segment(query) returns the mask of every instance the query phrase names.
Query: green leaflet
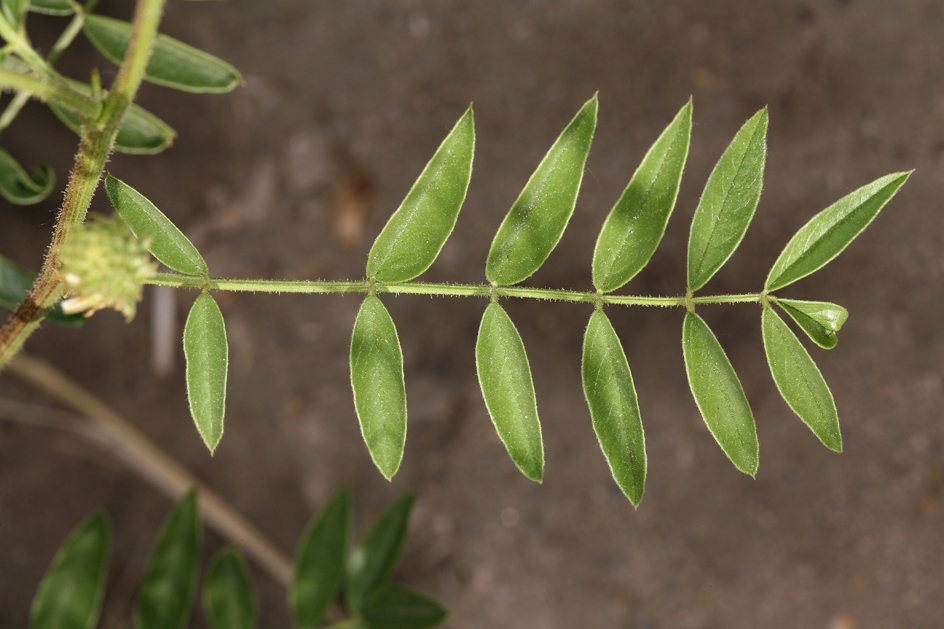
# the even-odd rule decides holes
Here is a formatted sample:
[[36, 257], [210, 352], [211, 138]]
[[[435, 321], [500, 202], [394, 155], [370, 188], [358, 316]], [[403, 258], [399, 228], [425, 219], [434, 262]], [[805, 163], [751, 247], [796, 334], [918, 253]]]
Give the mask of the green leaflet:
[[755, 425], [751, 410], [737, 375], [717, 339], [699, 315], [689, 311], [685, 317], [682, 336], [684, 357], [690, 387], [698, 407], [710, 431], [724, 452], [739, 470], [752, 476], [756, 473], [758, 465], [758, 443]]
[[590, 319], [584, 339], [582, 363], [582, 379], [584, 392], [590, 409], [594, 429], [615, 481], [634, 506], [638, 506], [644, 493], [647, 462], [645, 448], [645, 440], [632, 375], [620, 341], [608, 318], [602, 310], [595, 310]]
[[202, 599], [204, 612], [212, 629], [255, 629], [258, 622], [258, 601], [245, 558], [239, 549], [233, 546], [227, 546], [215, 553], [211, 559], [207, 568], [202, 587]]
[[32, 603], [29, 622], [30, 629], [91, 629], [96, 626], [104, 593], [110, 544], [110, 526], [106, 515], [102, 511], [97, 511], [83, 520], [69, 535], [60, 547], [38, 588]]
[[476, 343], [476, 364], [478, 377], [485, 402], [498, 434], [505, 446], [513, 462], [526, 477], [537, 482], [542, 482], [544, 462], [543, 443], [530, 367], [521, 337], [507, 313], [498, 303], [491, 303], [486, 309], [481, 322]]
[[598, 101], [596, 95], [583, 106], [544, 157], [504, 219], [491, 245], [487, 259], [486, 274], [489, 281], [505, 285], [520, 282], [532, 274], [543, 264], [557, 244], [574, 210], [586, 160], [596, 126]]
[[[127, 154], [151, 155], [160, 153], [171, 145], [177, 134], [175, 130], [151, 113], [139, 106], [132, 104], [123, 118], [115, 142], [115, 151]], [[47, 105], [60, 120], [75, 133], [81, 134], [82, 120], [79, 115], [69, 109], [47, 101]], [[91, 95], [91, 88], [85, 84], [69, 82], [75, 89], [87, 95]]]
[[[153, 83], [193, 93], [221, 93], [230, 91], [238, 85], [241, 79], [240, 73], [231, 65], [211, 55], [165, 35], [157, 35], [154, 50], [145, 71], [145, 79]], [[132, 33], [132, 25], [127, 22], [98, 15], [87, 15], [83, 26], [86, 36], [103, 55], [115, 64], [120, 64], [124, 58]]]
[[470, 106], [437, 150], [397, 210], [391, 217], [369, 251], [366, 276], [385, 282], [399, 282], [411, 280], [427, 270], [436, 258], [454, 227], [470, 181], [475, 141], [473, 112]]
[[[0, 306], [14, 311], [29, 292], [35, 280], [37, 274], [23, 267], [0, 254]], [[46, 315], [46, 319], [57, 324], [78, 327], [83, 326], [87, 320], [81, 313], [67, 315], [63, 313], [60, 305], [56, 304]]]
[[0, 0], [0, 4], [2, 8], [3, 13], [14, 28], [19, 28], [22, 24], [24, 16], [28, 8], [28, 0]]
[[318, 625], [333, 601], [337, 599], [345, 573], [345, 564], [348, 552], [352, 517], [350, 491], [343, 489], [334, 494], [307, 528], [300, 541], [295, 560], [295, 570], [289, 590], [289, 605], [293, 626], [297, 629], [309, 629]]
[[799, 325], [816, 344], [825, 349], [831, 349], [838, 343], [837, 333], [849, 315], [846, 309], [838, 305], [826, 302], [793, 300], [783, 298], [775, 300], [777, 304]]
[[185, 235], [149, 200], [134, 189], [109, 174], [105, 181], [105, 189], [111, 204], [138, 237], [147, 234], [153, 236], [149, 250], [155, 257], [171, 269], [190, 275], [204, 275], [208, 273], [207, 265], [198, 251]]
[[775, 382], [780, 393], [791, 408], [814, 433], [825, 446], [837, 452], [842, 452], [842, 443], [837, 412], [833, 397], [821, 373], [808, 353], [795, 335], [771, 307], [764, 307], [762, 317], [762, 328], [765, 352]]
[[792, 237], [772, 267], [765, 284], [765, 290], [772, 291], [780, 289], [814, 272], [825, 265], [842, 252], [872, 221], [885, 204], [891, 199], [908, 178], [912, 171], [886, 175], [852, 192], [817, 214]]
[[26, 172], [13, 156], [4, 150], [0, 148], [0, 193], [7, 201], [19, 205], [29, 205], [37, 203], [48, 197], [55, 185], [55, 174], [49, 166], [43, 165], [35, 168], [32, 175]]
[[406, 543], [410, 516], [416, 496], [412, 492], [404, 495], [380, 515], [352, 554], [348, 563], [345, 595], [348, 611], [355, 613], [361, 611], [371, 594], [391, 576], [399, 561]]
[[192, 490], [177, 502], [162, 524], [146, 567], [144, 578], [136, 596], [133, 615], [133, 624], [136, 629], [183, 629], [188, 623], [197, 586], [202, 540], [202, 527], [199, 515], [196, 490]]
[[616, 290], [628, 282], [647, 264], [663, 237], [667, 223], [674, 207], [689, 147], [692, 119], [692, 104], [691, 99], [680, 111], [651, 147], [607, 218], [596, 242], [592, 266], [594, 287], [605, 292]]
[[395, 584], [386, 584], [379, 587], [369, 598], [362, 611], [363, 619], [369, 629], [425, 629], [438, 626], [446, 620], [448, 613], [438, 602], [414, 590]]
[[45, 14], [65, 16], [73, 14], [73, 9], [72, 4], [67, 0], [31, 0], [29, 10]]
[[198, 431], [212, 454], [222, 436], [228, 363], [228, 349], [224, 321], [218, 305], [209, 293], [202, 293], [194, 302], [187, 319], [183, 334], [187, 388], [191, 413]]
[[407, 425], [407, 411], [402, 352], [394, 323], [387, 310], [376, 296], [370, 295], [363, 302], [355, 319], [350, 352], [351, 380], [355, 406], [364, 440], [374, 462], [388, 481], [396, 473], [403, 455]]
[[692, 221], [688, 250], [688, 289], [698, 291], [729, 258], [742, 240], [752, 219], [761, 195], [766, 152], [766, 136], [768, 124], [768, 113], [765, 107], [751, 117], [740, 129], [715, 166], [707, 182]]

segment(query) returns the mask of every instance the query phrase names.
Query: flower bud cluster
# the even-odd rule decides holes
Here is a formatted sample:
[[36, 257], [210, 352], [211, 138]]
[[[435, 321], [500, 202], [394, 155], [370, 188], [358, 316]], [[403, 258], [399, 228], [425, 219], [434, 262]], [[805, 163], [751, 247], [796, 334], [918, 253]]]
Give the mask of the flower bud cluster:
[[158, 265], [147, 252], [151, 239], [148, 235], [138, 239], [119, 216], [109, 218], [99, 215], [95, 215], [76, 228], [62, 247], [60, 253], [60, 274], [66, 285], [67, 298], [61, 304], [63, 311], [69, 313], [85, 312], [87, 317], [104, 308], [113, 308], [122, 313], [129, 322], [133, 319], [137, 302], [141, 299], [143, 283], [157, 273]]

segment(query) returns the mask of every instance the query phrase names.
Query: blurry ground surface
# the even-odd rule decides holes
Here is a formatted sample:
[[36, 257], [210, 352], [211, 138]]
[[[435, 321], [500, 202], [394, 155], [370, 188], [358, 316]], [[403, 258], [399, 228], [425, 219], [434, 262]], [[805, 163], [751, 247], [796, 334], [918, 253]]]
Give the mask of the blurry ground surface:
[[[637, 511], [617, 492], [593, 435], [579, 380], [580, 342], [590, 309], [584, 305], [508, 302], [529, 351], [544, 429], [547, 465], [544, 485], [531, 484], [516, 471], [496, 437], [477, 389], [472, 345], [485, 302], [466, 299], [386, 298], [404, 347], [411, 424], [403, 466], [391, 485], [375, 470], [360, 439], [347, 379], [348, 341], [359, 298], [221, 294], [231, 345], [227, 431], [215, 457], [209, 458], [189, 420], [179, 351], [172, 375], [156, 379], [150, 373], [149, 298], [130, 327], [114, 312], [98, 314], [81, 332], [47, 325], [28, 342], [28, 351], [45, 356], [123, 413], [248, 515], [289, 553], [309, 517], [339, 485], [353, 487], [358, 531], [404, 490], [420, 492], [400, 579], [445, 601], [456, 628], [928, 628], [944, 626], [944, 423], [941, 416], [944, 139], [944, 5], [937, 1], [711, 2], [573, 0], [553, 2], [232, 0], [218, 3], [169, 2], [163, 31], [228, 59], [245, 73], [246, 86], [227, 96], [193, 96], [146, 85], [139, 101], [181, 132], [175, 147], [158, 157], [115, 156], [109, 169], [150, 197], [198, 243], [215, 276], [342, 279], [362, 277], [368, 247], [443, 137], [471, 101], [475, 106], [477, 145], [472, 183], [454, 234], [424, 280], [480, 283], [491, 236], [545, 150], [585, 100], [599, 90], [600, 119], [575, 217], [556, 251], [528, 285], [589, 290], [591, 252], [599, 227], [650, 144], [692, 94], [695, 124], [687, 170], [667, 236], [649, 266], [625, 289], [638, 295], [683, 293], [688, 225], [710, 168], [742, 122], [764, 104], [770, 109], [769, 158], [761, 207], [740, 249], [702, 293], [755, 292], [787, 239], [814, 213], [853, 189], [891, 171], [918, 169], [871, 228], [831, 266], [784, 292], [793, 297], [838, 301], [852, 313], [834, 352], [811, 349], [835, 395], [846, 442], [842, 456], [826, 450], [780, 399], [765, 366], [756, 306], [700, 307], [737, 368], [757, 419], [762, 455], [756, 481], [735, 471], [704, 428], [687, 388], [680, 344], [681, 310], [610, 309], [634, 372], [647, 436], [649, 475], [645, 499]], [[125, 626], [131, 592], [168, 501], [122, 468], [73, 438], [3, 422], [0, 433], [0, 627], [25, 627], [31, 596], [57, 545], [83, 515], [104, 506], [114, 520], [114, 587], [106, 604], [107, 626]], [[3, 137], [3, 146], [26, 163], [53, 162], [64, 184], [75, 140], [44, 108], [32, 105]], [[2, 208], [0, 251], [37, 269], [61, 193], [39, 208]], [[282, 590], [257, 570], [265, 627], [288, 626]], [[95, 62], [109, 81], [115, 69], [83, 44], [74, 63], [60, 66], [80, 77]], [[3, 375], [0, 395], [42, 401], [10, 375]], [[128, 3], [102, 3], [102, 11], [127, 16]], [[181, 324], [194, 294], [181, 293], [177, 319]], [[35, 27], [61, 28], [61, 19], [34, 17]], [[224, 541], [209, 533], [208, 553]]]

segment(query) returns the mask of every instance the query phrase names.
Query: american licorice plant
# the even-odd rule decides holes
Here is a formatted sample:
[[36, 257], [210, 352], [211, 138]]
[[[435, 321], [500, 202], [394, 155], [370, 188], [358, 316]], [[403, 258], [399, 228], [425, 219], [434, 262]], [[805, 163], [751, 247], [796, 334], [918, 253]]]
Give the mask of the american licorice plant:
[[832, 349], [848, 312], [833, 303], [778, 298], [774, 292], [816, 271], [834, 258], [871, 222], [909, 176], [909, 172], [893, 173], [859, 188], [814, 216], [784, 247], [759, 293], [711, 296], [695, 295], [730, 257], [743, 238], [760, 199], [766, 151], [767, 110], [760, 110], [741, 127], [709, 176], [692, 221], [688, 249], [687, 291], [680, 297], [651, 297], [614, 294], [645, 266], [657, 248], [674, 207], [688, 150], [693, 108], [689, 101], [653, 144], [602, 226], [592, 258], [593, 293], [514, 286], [533, 274], [551, 254], [572, 215], [596, 124], [598, 102], [595, 96], [584, 105], [547, 152], [497, 230], [486, 261], [484, 285], [432, 284], [412, 281], [432, 264], [455, 225], [470, 179], [475, 140], [472, 108], [459, 119], [369, 250], [365, 280], [344, 282], [219, 279], [210, 277], [204, 259], [182, 233], [141, 194], [109, 174], [105, 186], [114, 208], [139, 238], [146, 238], [152, 254], [177, 273], [154, 274], [146, 283], [201, 289], [183, 331], [191, 409], [200, 434], [212, 452], [223, 433], [227, 351], [224, 321], [210, 290], [231, 290], [316, 293], [366, 292], [354, 324], [350, 353], [352, 393], [364, 440], [381, 474], [390, 479], [399, 468], [406, 436], [407, 414], [402, 355], [395, 325], [379, 296], [386, 293], [485, 297], [487, 301], [474, 354], [483, 397], [497, 432], [515, 465], [530, 479], [541, 482], [544, 464], [542, 437], [530, 367], [523, 341], [499, 299], [509, 297], [586, 302], [594, 306], [585, 334], [582, 362], [583, 386], [596, 435], [618, 485], [635, 506], [643, 497], [646, 473], [644, 432], [630, 368], [604, 307], [610, 305], [685, 307], [682, 337], [685, 365], [694, 399], [712, 435], [738, 470], [754, 476], [758, 465], [758, 441], [751, 409], [735, 372], [715, 336], [695, 310], [697, 305], [740, 302], [760, 304], [764, 345], [773, 378], [786, 402], [828, 448], [841, 452], [842, 445], [836, 408], [830, 391], [808, 352], [773, 307], [778, 306], [821, 348]]
[[226, 326], [210, 290], [231, 290], [318, 293], [366, 292], [354, 324], [350, 353], [353, 398], [364, 440], [381, 474], [390, 479], [399, 468], [406, 438], [407, 414], [402, 355], [395, 324], [379, 296], [385, 293], [485, 297], [488, 301], [479, 330], [475, 358], [482, 393], [497, 432], [515, 465], [531, 480], [542, 481], [544, 462], [541, 429], [528, 357], [517, 329], [499, 301], [504, 297], [576, 301], [594, 305], [585, 336], [582, 361], [583, 386], [596, 435], [618, 485], [635, 506], [642, 500], [647, 468], [643, 427], [630, 368], [604, 307], [610, 305], [685, 307], [682, 337], [685, 365], [692, 394], [709, 430], [736, 468], [753, 476], [758, 467], [758, 441], [751, 409], [735, 372], [719, 342], [695, 309], [699, 304], [760, 303], [764, 347], [774, 381], [786, 402], [828, 448], [841, 452], [842, 444], [836, 407], [828, 387], [808, 352], [773, 307], [778, 306], [821, 348], [832, 349], [848, 312], [833, 303], [778, 298], [774, 293], [821, 268], [839, 254], [869, 224], [911, 174], [895, 172], [859, 188], [814, 216], [783, 248], [759, 293], [710, 296], [695, 295], [731, 256], [744, 236], [760, 200], [766, 152], [767, 110], [760, 110], [741, 127], [709, 176], [692, 221], [688, 246], [687, 289], [679, 298], [614, 295], [646, 265], [660, 242], [676, 200], [689, 145], [693, 107], [687, 102], [649, 150], [604, 223], [597, 240], [591, 267], [595, 293], [514, 286], [532, 275], [552, 253], [572, 215], [596, 124], [598, 102], [595, 95], [582, 107], [548, 151], [497, 230], [485, 264], [485, 285], [432, 284], [412, 281], [431, 266], [455, 225], [470, 180], [475, 140], [472, 108], [462, 115], [377, 238], [368, 255], [365, 280], [344, 282], [219, 279], [210, 277], [205, 261], [186, 237], [143, 195], [109, 174], [104, 186], [116, 211], [156, 258], [178, 273], [155, 273], [146, 283], [201, 289], [185, 325], [184, 339], [191, 410], [200, 434], [211, 452], [222, 436], [227, 362]]
[[[780, 298], [775, 293], [825, 266], [853, 241], [908, 179], [910, 172], [891, 173], [855, 190], [812, 217], [785, 245], [758, 293], [727, 295], [697, 294], [732, 255], [746, 233], [761, 197], [769, 113], [763, 108], [743, 124], [711, 172], [693, 216], [687, 251], [687, 287], [678, 297], [635, 296], [617, 293], [650, 262], [674, 209], [690, 141], [694, 105], [686, 103], [652, 145], [602, 225], [590, 263], [594, 291], [585, 292], [518, 286], [547, 261], [573, 214], [597, 120], [597, 96], [585, 103], [547, 152], [500, 224], [485, 261], [485, 283], [470, 285], [415, 282], [434, 261], [454, 228], [470, 182], [475, 144], [473, 108], [460, 117], [370, 248], [363, 279], [339, 282], [215, 278], [195, 246], [145, 195], [108, 173], [103, 185], [118, 217], [85, 219], [111, 150], [145, 154], [163, 151], [175, 136], [171, 128], [132, 102], [142, 80], [192, 92], [225, 92], [239, 84], [239, 73], [225, 62], [156, 32], [164, 0], [139, 0], [133, 25], [91, 13], [96, 0], [0, 0], [0, 35], [7, 43], [0, 53], [0, 85], [18, 92], [0, 118], [0, 130], [8, 126], [30, 96], [44, 101], [66, 125], [81, 134], [80, 148], [43, 270], [36, 276], [0, 256], [0, 302], [17, 309], [0, 332], [0, 368], [9, 360], [44, 318], [75, 324], [100, 308], [113, 307], [132, 317], [144, 283], [199, 290], [183, 332], [189, 402], [196, 428], [211, 453], [222, 438], [228, 362], [225, 322], [212, 292], [232, 291], [366, 294], [354, 323], [349, 355], [354, 405], [366, 446], [383, 477], [392, 478], [401, 463], [408, 426], [402, 354], [396, 327], [381, 298], [385, 293], [481, 297], [486, 302], [475, 348], [476, 369], [487, 409], [513, 463], [530, 479], [541, 482], [544, 468], [543, 441], [531, 371], [522, 338], [500, 301], [511, 298], [584, 302], [592, 307], [584, 338], [581, 373], [592, 425], [616, 483], [635, 507], [643, 497], [647, 467], [644, 432], [631, 370], [606, 310], [618, 306], [684, 307], [681, 341], [692, 395], [711, 434], [738, 470], [753, 476], [758, 469], [758, 439], [751, 409], [739, 380], [720, 343], [695, 309], [712, 303], [760, 304], [763, 343], [773, 379], [786, 402], [827, 448], [841, 452], [842, 443], [835, 400], [810, 355], [776, 309], [783, 312], [820, 348], [832, 349], [848, 312], [833, 303]], [[346, 608], [356, 615], [337, 626], [435, 626], [446, 613], [422, 595], [385, 583], [402, 548], [403, 526], [412, 498], [393, 506], [395, 523], [377, 533], [382, 552], [358, 551], [346, 559], [349, 513], [347, 494], [337, 494], [311, 526], [302, 548], [318, 546], [311, 562], [300, 548], [295, 581], [327, 584], [328, 594], [290, 599], [296, 626], [315, 626], [344, 583]], [[104, 90], [95, 71], [88, 85], [64, 78], [51, 65], [80, 31], [120, 69], [109, 91]], [[30, 174], [0, 149], [0, 194], [14, 203], [36, 203], [53, 189], [53, 173], [45, 166]], [[25, 35], [25, 19], [29, 10], [73, 18], [47, 57], [39, 56]], [[209, 571], [238, 592], [243, 583], [241, 557], [230, 556]], [[95, 579], [101, 580], [102, 544], [67, 541], [66, 548], [82, 547]], [[108, 533], [105, 521], [95, 515], [80, 528], [97, 541]], [[383, 615], [404, 610], [417, 614], [409, 625]], [[173, 271], [160, 274], [150, 254]], [[190, 514], [192, 500], [177, 507]]]

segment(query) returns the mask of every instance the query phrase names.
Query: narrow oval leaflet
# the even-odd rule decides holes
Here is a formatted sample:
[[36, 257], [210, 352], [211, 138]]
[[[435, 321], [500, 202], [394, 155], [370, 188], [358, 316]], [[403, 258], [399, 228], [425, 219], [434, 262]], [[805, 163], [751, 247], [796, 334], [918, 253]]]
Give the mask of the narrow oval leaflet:
[[105, 180], [105, 189], [112, 206], [138, 237], [147, 234], [151, 235], [152, 239], [149, 251], [166, 266], [176, 271], [191, 275], [204, 275], [208, 273], [207, 265], [199, 252], [187, 237], [152, 203], [136, 190], [109, 174]]
[[105, 590], [105, 582], [110, 551], [110, 525], [105, 512], [97, 511], [83, 520], [69, 535], [60, 547], [37, 589], [30, 611], [29, 629], [91, 629], [97, 625]]
[[228, 347], [223, 316], [216, 302], [209, 293], [203, 293], [195, 300], [185, 324], [183, 339], [186, 367], [186, 377], [188, 396], [191, 413], [199, 433], [212, 454], [222, 436], [225, 404], [228, 363]]
[[22, 27], [24, 17], [28, 7], [28, 2], [25, 0], [2, 0], [0, 3], [3, 13], [11, 25], [16, 28]]
[[[233, 66], [220, 59], [160, 33], [156, 38], [152, 55], [145, 70], [145, 79], [153, 83], [193, 93], [222, 93], [230, 91], [240, 83], [241, 75]], [[94, 46], [109, 60], [120, 65], [128, 48], [133, 29], [130, 23], [112, 18], [94, 14], [86, 15], [83, 27], [84, 33]]]
[[476, 345], [476, 364], [478, 377], [485, 402], [496, 429], [513, 462], [526, 477], [537, 482], [542, 482], [544, 462], [543, 443], [530, 367], [521, 337], [505, 310], [497, 303], [490, 303], [486, 310], [480, 325]]
[[768, 111], [764, 108], [751, 117], [740, 129], [713, 169], [706, 184], [692, 221], [688, 250], [687, 288], [695, 292], [703, 287], [730, 257], [742, 240], [752, 219], [761, 195], [766, 153], [766, 137], [768, 125]]
[[362, 615], [368, 629], [427, 629], [438, 626], [448, 618], [448, 612], [436, 601], [421, 593], [397, 584], [387, 583], [378, 588], [367, 601], [362, 610]]
[[50, 15], [60, 15], [58, 16], [71, 15], [74, 11], [74, 6], [70, 0], [31, 0], [29, 10]]
[[[132, 104], [123, 118], [114, 145], [116, 151], [127, 154], [151, 155], [160, 153], [172, 144], [177, 135], [176, 131], [157, 117], [141, 107]], [[62, 122], [75, 133], [81, 134], [82, 119], [79, 115], [69, 109], [48, 101], [47, 105]], [[85, 86], [83, 93], [91, 94], [91, 89]]]
[[6, 151], [0, 148], [0, 195], [11, 203], [19, 205], [31, 205], [39, 202], [48, 197], [55, 185], [55, 174], [49, 166], [44, 165], [36, 167], [31, 175]]
[[913, 171], [886, 175], [852, 192], [817, 214], [792, 237], [772, 267], [765, 284], [765, 290], [772, 291], [780, 289], [818, 270], [837, 256], [872, 222], [879, 212], [905, 182]]
[[416, 496], [410, 492], [405, 494], [383, 512], [375, 521], [361, 542], [351, 555], [347, 568], [345, 598], [348, 609], [353, 612], [359, 612], [374, 591], [390, 577], [395, 569], [405, 548], [410, 517]]
[[755, 424], [751, 410], [738, 377], [719, 342], [702, 318], [694, 312], [688, 312], [685, 317], [682, 336], [684, 357], [689, 384], [697, 405], [708, 428], [724, 452], [739, 470], [752, 476], [757, 473], [759, 448]]
[[374, 462], [388, 481], [396, 473], [403, 455], [407, 425], [407, 411], [402, 352], [394, 322], [379, 298], [371, 294], [362, 303], [354, 324], [350, 353], [351, 380], [355, 405], [363, 438]]
[[135, 599], [133, 618], [135, 629], [182, 629], [187, 626], [195, 596], [201, 559], [202, 529], [196, 491], [192, 490], [177, 502], [163, 522], [146, 566], [144, 577]]
[[543, 264], [557, 244], [573, 213], [596, 124], [598, 99], [595, 94], [581, 109], [555, 142], [532, 175], [500, 226], [490, 247], [486, 267], [486, 275], [489, 281], [505, 285], [517, 283], [529, 277]]
[[676, 202], [681, 179], [689, 148], [692, 119], [692, 103], [690, 99], [650, 148], [603, 225], [595, 246], [592, 265], [593, 283], [596, 288], [605, 292], [616, 290], [631, 280], [648, 262], [659, 245]]
[[227, 546], [213, 555], [208, 564], [202, 587], [202, 600], [204, 612], [212, 629], [255, 629], [258, 623], [258, 600], [246, 560], [241, 551], [236, 546]]
[[367, 275], [383, 282], [401, 282], [411, 280], [426, 271], [435, 260], [452, 231], [465, 198], [471, 175], [475, 140], [473, 111], [470, 106], [437, 150], [399, 207], [389, 220], [375, 241], [368, 255]]
[[773, 378], [782, 396], [790, 407], [813, 432], [825, 446], [837, 452], [842, 452], [842, 442], [837, 411], [833, 397], [821, 373], [804, 347], [782, 319], [769, 307], [764, 307], [762, 317], [762, 329], [765, 352]]
[[806, 333], [816, 344], [825, 349], [830, 349], [836, 346], [838, 340], [837, 333], [841, 328], [848, 316], [847, 310], [840, 306], [828, 302], [804, 301], [780, 298], [776, 300], [776, 304], [782, 308]]
[[647, 463], [644, 433], [632, 376], [625, 354], [613, 326], [602, 310], [595, 310], [586, 329], [581, 366], [583, 389], [589, 406], [594, 429], [615, 481], [634, 506], [638, 506], [644, 493]]
[[309, 525], [300, 540], [295, 559], [295, 569], [289, 589], [288, 600], [293, 626], [299, 629], [308, 629], [318, 626], [331, 604], [337, 599], [344, 577], [352, 523], [350, 491], [343, 489], [333, 495]]

